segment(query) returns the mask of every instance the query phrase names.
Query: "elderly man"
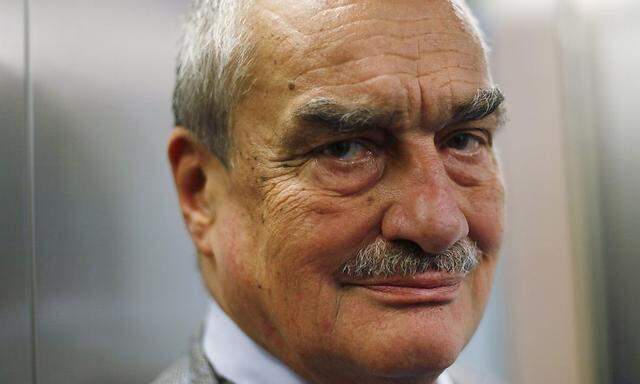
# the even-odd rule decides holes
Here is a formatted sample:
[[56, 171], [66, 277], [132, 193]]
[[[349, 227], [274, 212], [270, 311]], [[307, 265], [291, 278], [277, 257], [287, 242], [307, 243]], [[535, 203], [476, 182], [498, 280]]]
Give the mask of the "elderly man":
[[483, 39], [465, 3], [456, 0], [372, 1], [257, 0], [253, 1], [203, 0], [194, 3], [180, 55], [174, 105], [177, 122], [167, 148], [184, 219], [198, 253], [203, 280], [215, 301], [200, 337], [195, 342], [190, 356], [163, 374], [156, 383], [463, 383], [447, 371], [476, 330], [488, 298], [502, 233], [504, 190], [492, 138], [499, 127], [502, 95], [490, 78]]

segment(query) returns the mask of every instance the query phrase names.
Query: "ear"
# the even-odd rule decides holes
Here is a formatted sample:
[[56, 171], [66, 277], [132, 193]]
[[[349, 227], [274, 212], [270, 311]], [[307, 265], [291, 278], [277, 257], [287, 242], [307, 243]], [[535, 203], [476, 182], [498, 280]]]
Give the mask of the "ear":
[[219, 185], [225, 182], [223, 175], [225, 173], [224, 168], [220, 161], [203, 146], [190, 131], [182, 127], [175, 127], [168, 141], [167, 152], [172, 171], [180, 205], [187, 229], [190, 234], [194, 244], [201, 255], [207, 257], [213, 257], [213, 251], [207, 235], [214, 226], [217, 206], [220, 202], [220, 192], [223, 186]]

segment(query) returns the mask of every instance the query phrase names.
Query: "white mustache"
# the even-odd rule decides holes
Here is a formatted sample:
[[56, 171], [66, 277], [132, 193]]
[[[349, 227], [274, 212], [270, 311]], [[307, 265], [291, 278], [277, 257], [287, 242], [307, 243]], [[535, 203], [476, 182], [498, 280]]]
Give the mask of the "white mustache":
[[417, 244], [407, 241], [397, 241], [391, 242], [378, 238], [373, 242], [357, 251], [353, 257], [341, 266], [341, 272], [348, 277], [355, 279], [396, 276], [411, 276], [430, 271], [435, 271], [465, 275], [471, 272], [479, 263], [478, 257], [479, 251], [476, 243], [467, 237], [457, 242], [448, 249], [439, 253], [426, 253]]

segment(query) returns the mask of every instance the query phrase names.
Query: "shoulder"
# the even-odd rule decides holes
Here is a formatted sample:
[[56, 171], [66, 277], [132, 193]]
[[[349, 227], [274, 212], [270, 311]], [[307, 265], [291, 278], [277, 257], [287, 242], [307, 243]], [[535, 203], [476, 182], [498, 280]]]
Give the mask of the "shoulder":
[[185, 357], [177, 361], [158, 376], [151, 384], [189, 384], [190, 368], [189, 359]]
[[462, 367], [458, 365], [454, 365], [447, 370], [447, 372], [451, 378], [454, 384], [508, 384], [492, 375], [475, 371], [466, 367]]
[[195, 341], [192, 346], [189, 356], [181, 359], [177, 361], [154, 380], [151, 384], [221, 384], [230, 383], [225, 379], [218, 376], [206, 358], [199, 342]]

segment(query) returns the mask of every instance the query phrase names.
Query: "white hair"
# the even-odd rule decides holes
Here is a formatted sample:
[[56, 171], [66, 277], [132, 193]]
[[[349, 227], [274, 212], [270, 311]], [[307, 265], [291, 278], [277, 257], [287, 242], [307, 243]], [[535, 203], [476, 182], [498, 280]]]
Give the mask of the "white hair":
[[180, 46], [177, 69], [177, 76], [173, 99], [173, 107], [176, 125], [183, 126], [192, 131], [199, 140], [225, 163], [229, 144], [228, 130], [231, 123], [231, 110], [239, 99], [248, 89], [247, 80], [252, 53], [252, 48], [249, 42], [245, 19], [250, 0], [194, 0], [184, 25], [183, 37]]

